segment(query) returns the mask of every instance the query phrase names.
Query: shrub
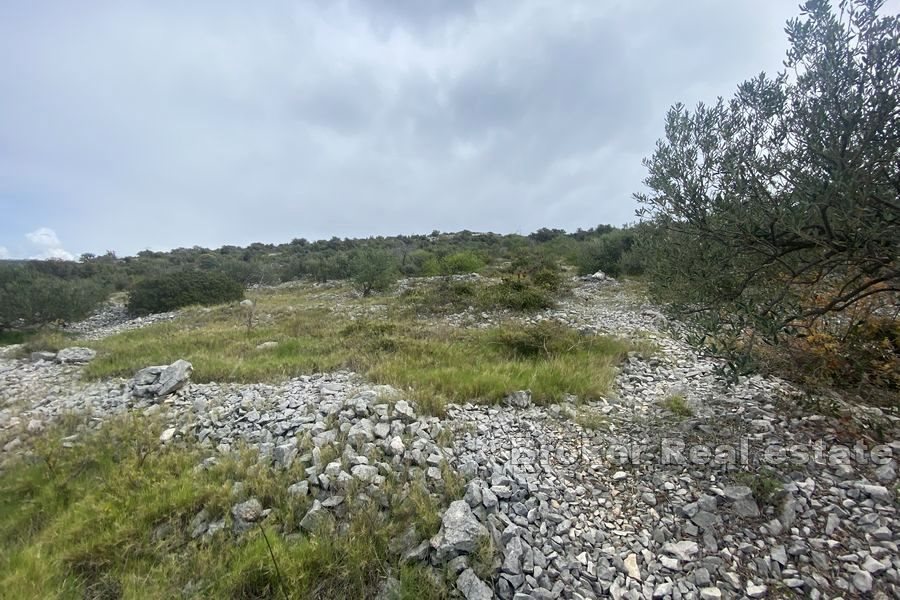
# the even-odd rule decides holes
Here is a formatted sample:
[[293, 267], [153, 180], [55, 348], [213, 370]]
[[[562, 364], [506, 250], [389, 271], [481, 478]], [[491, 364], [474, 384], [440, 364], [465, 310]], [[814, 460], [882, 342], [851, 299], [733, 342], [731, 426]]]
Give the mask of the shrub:
[[881, 2], [854, 0], [835, 4], [820, 0], [805, 2], [800, 17], [787, 22], [789, 44], [784, 71], [771, 78], [762, 74], [741, 84], [732, 98], [690, 110], [678, 103], [667, 114], [664, 137], [646, 162], [648, 193], [636, 194], [642, 216], [654, 225], [646, 245], [652, 259], [646, 262], [652, 278], [651, 292], [685, 314], [701, 316], [702, 335], [716, 335], [721, 331], [750, 331], [775, 345], [812, 320], [838, 318], [854, 305], [878, 295], [895, 304], [900, 284], [900, 205], [897, 201], [897, 174], [900, 167], [900, 112], [896, 109], [900, 85], [900, 19], [880, 14]]
[[477, 255], [471, 252], [460, 252], [444, 257], [441, 262], [441, 270], [443, 274], [465, 274], [477, 272], [482, 269], [485, 265], [484, 261]]
[[[450, 279], [444, 279], [434, 284], [407, 294], [406, 299], [418, 309], [430, 313], [439, 313], [463, 311], [470, 307], [482, 311], [505, 309], [520, 311], [534, 311], [553, 307], [555, 303], [553, 290], [539, 286], [527, 279], [507, 279], [498, 284], [486, 284], [467, 281], [454, 281]], [[544, 283], [548, 285], [553, 282], [545, 280]]]
[[61, 321], [65, 322], [74, 321], [88, 316], [109, 294], [109, 288], [91, 279], [67, 279], [41, 273], [29, 267], [4, 267], [0, 272], [0, 330], [26, 329]]
[[602, 271], [611, 277], [619, 277], [623, 275], [640, 275], [643, 271], [643, 264], [634, 249], [635, 237], [633, 230], [614, 230], [601, 236], [586, 242], [581, 245], [573, 259], [580, 275], [589, 275], [598, 271]]
[[504, 308], [519, 311], [529, 311], [540, 310], [553, 307], [556, 301], [548, 290], [537, 286], [527, 280], [517, 280], [509, 279], [503, 281], [499, 284], [486, 289], [483, 296], [483, 302], [494, 308]]
[[404, 298], [419, 310], [429, 313], [436, 313], [462, 311], [469, 307], [478, 305], [479, 289], [474, 283], [467, 281], [455, 281], [446, 277], [433, 284], [406, 293]]
[[145, 279], [135, 284], [130, 291], [127, 307], [130, 314], [143, 315], [169, 311], [189, 305], [212, 305], [241, 300], [244, 296], [244, 290], [240, 283], [221, 273], [192, 270], [187, 270], [170, 273], [156, 278]]
[[545, 290], [553, 292], [557, 291], [562, 287], [563, 279], [561, 272], [557, 269], [545, 268], [533, 274], [531, 278], [532, 282], [538, 287]]
[[394, 256], [387, 251], [367, 249], [357, 253], [353, 258], [350, 264], [351, 277], [356, 287], [364, 296], [368, 296], [374, 291], [379, 292], [386, 291], [395, 283], [398, 277], [398, 267]]

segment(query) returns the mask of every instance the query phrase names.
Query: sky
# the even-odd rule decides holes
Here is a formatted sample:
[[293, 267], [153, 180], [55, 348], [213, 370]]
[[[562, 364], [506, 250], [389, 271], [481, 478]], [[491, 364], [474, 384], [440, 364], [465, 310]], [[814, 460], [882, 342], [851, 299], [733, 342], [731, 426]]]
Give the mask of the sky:
[[780, 70], [786, 47], [785, 21], [799, 12], [791, 0], [331, 0], [246, 2], [234, 0], [61, 1], [3, 0], [0, 4], [0, 258], [63, 258], [112, 250], [121, 256], [151, 249], [347, 237], [462, 230], [528, 233], [542, 227], [581, 228], [635, 221], [633, 193], [640, 191], [645, 172], [641, 162], [662, 134], [665, 112], [675, 101], [691, 105], [731, 95], [739, 82], [760, 73]]

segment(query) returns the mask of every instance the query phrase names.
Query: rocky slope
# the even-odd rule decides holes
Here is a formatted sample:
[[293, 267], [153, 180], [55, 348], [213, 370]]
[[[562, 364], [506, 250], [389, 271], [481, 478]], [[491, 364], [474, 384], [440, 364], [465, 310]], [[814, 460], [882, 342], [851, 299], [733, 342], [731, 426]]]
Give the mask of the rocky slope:
[[[134, 382], [115, 380], [87, 384], [79, 380], [79, 365], [0, 358], [0, 436], [5, 461], [52, 420], [69, 411], [87, 411], [98, 422], [127, 410], [159, 415], [168, 422], [160, 443], [182, 443], [194, 439], [210, 450], [210, 460], [244, 443], [256, 446], [275, 469], [300, 460], [308, 477], [292, 485], [292, 492], [315, 498], [299, 529], [307, 529], [325, 515], [339, 517], [349, 481], [360, 482], [374, 494], [390, 472], [400, 470], [439, 485], [443, 468], [451, 467], [467, 479], [465, 497], [448, 507], [440, 533], [432, 539], [400, 541], [409, 560], [429, 561], [459, 575], [455, 587], [465, 598], [625, 598], [900, 597], [900, 516], [897, 511], [897, 421], [893, 417], [834, 398], [814, 399], [775, 378], [750, 377], [730, 387], [716, 374], [717, 361], [702, 357], [668, 332], [674, 328], [656, 311], [609, 282], [582, 282], [571, 300], [532, 319], [554, 318], [585, 331], [607, 332], [652, 342], [658, 350], [648, 358], [634, 353], [622, 367], [613, 397], [585, 405], [532, 406], [527, 393], [514, 394], [505, 406], [451, 406], [446, 419], [421, 417], [396, 389], [370, 385], [352, 373], [341, 372], [298, 378], [277, 385], [189, 384], [163, 398], [134, 396]], [[493, 577], [479, 580], [470, 557], [484, 535], [491, 535], [496, 552]], [[232, 510], [232, 528], [262, 517], [266, 508], [249, 498]], [[91, 338], [140, 324], [104, 323], [79, 329]], [[199, 538], [226, 527], [224, 522], [208, 523], [200, 514], [193, 525]], [[463, 326], [489, 322], [497, 316], [463, 314], [450, 319]], [[684, 399], [680, 416], [664, 404], [672, 395]], [[322, 461], [325, 447], [347, 460]]]

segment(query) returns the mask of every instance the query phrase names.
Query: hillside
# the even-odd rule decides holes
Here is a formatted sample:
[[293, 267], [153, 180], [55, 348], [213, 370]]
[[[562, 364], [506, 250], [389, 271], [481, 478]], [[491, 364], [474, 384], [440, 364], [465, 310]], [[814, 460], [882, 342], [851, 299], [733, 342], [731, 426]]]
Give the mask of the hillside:
[[[423, 301], [446, 280], [408, 280], [384, 295], [364, 297], [345, 284], [300, 283], [248, 292], [255, 313], [237, 303], [132, 320], [112, 306], [65, 337], [44, 340], [45, 347], [77, 344], [97, 351], [86, 363], [60, 363], [53, 353], [0, 359], [3, 451], [0, 510], [4, 543], [2, 585], [16, 596], [235, 597], [523, 598], [654, 597], [766, 597], [790, 591], [812, 597], [866, 594], [886, 597], [898, 592], [895, 507], [898, 416], [829, 395], [813, 396], [776, 377], [742, 377], [734, 386], [723, 377], [718, 359], [705, 358], [675, 335], [680, 328], [643, 297], [640, 284], [588, 278], [572, 278], [555, 307], [525, 312], [444, 307]], [[163, 398], [142, 392], [140, 368], [179, 360], [194, 363], [183, 386]], [[451, 282], [490, 287], [491, 278], [455, 276]], [[863, 455], [849, 454], [853, 444], [867, 448]]]

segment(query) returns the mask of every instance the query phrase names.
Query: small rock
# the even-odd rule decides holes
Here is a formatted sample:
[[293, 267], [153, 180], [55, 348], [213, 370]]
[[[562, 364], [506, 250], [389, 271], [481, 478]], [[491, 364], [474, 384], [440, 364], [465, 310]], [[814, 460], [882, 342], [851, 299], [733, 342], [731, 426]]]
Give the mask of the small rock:
[[632, 553], [625, 558], [623, 562], [627, 575], [633, 579], [639, 581], [641, 580], [641, 574], [637, 562], [637, 558], [636, 554]]
[[327, 522], [329, 518], [327, 511], [323, 507], [319, 500], [314, 500], [312, 507], [308, 511], [300, 522], [299, 526], [305, 531], [309, 532], [313, 532]]
[[716, 587], [706, 587], [700, 589], [700, 598], [703, 600], [719, 600], [723, 597], [720, 589]]
[[678, 542], [670, 542], [665, 544], [662, 549], [665, 552], [674, 556], [684, 561], [690, 561], [692, 558], [699, 550], [697, 543], [689, 540], [682, 540]]
[[854, 587], [861, 593], [865, 594], [871, 591], [873, 583], [873, 577], [868, 571], [860, 570], [853, 575], [852, 582]]
[[240, 534], [252, 528], [254, 523], [260, 520], [263, 513], [263, 509], [261, 503], [255, 498], [251, 498], [246, 501], [237, 504], [232, 507], [231, 512], [233, 519], [233, 530], [235, 534]]
[[748, 597], [753, 598], [763, 598], [766, 594], [768, 589], [766, 585], [758, 585], [748, 581], [745, 589], [745, 593]]

